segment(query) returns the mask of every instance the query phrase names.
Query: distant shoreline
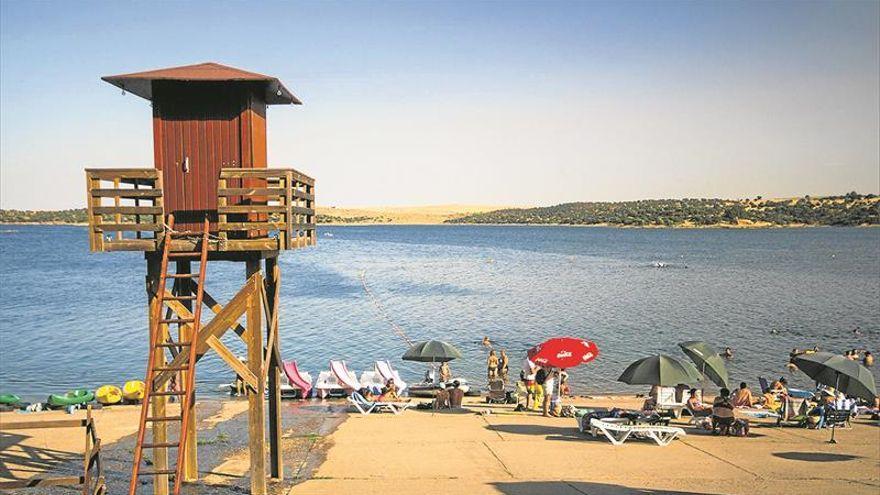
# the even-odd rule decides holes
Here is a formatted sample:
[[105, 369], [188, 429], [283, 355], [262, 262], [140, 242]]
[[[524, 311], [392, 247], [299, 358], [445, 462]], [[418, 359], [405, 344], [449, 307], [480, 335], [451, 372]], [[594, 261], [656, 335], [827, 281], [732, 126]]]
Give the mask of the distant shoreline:
[[[317, 223], [318, 228], [327, 227], [357, 227], [410, 226], [414, 227], [435, 226], [446, 226], [450, 227], [465, 226], [508, 227], [561, 227], [584, 228], [653, 229], [660, 230], [664, 229], [681, 230], [756, 230], [830, 228], [834, 227], [851, 228], [876, 228], [880, 226], [875, 224], [849, 225], [789, 224], [745, 225], [739, 224], [685, 225], [634, 225], [612, 224], [575, 224], [553, 223], [448, 223], [444, 222], [428, 223], [378, 222], [348, 223], [344, 222], [336, 223]], [[87, 223], [43, 222], [0, 222], [0, 226], [67, 226], [88, 227]]]

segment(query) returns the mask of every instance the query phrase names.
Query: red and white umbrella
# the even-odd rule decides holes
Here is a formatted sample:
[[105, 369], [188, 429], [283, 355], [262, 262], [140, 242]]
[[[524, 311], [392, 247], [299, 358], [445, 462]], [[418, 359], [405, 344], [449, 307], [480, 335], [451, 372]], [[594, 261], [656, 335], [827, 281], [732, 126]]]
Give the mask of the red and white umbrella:
[[529, 349], [528, 354], [529, 359], [536, 364], [543, 367], [572, 368], [590, 362], [598, 356], [599, 350], [594, 342], [582, 339], [570, 337], [556, 337]]

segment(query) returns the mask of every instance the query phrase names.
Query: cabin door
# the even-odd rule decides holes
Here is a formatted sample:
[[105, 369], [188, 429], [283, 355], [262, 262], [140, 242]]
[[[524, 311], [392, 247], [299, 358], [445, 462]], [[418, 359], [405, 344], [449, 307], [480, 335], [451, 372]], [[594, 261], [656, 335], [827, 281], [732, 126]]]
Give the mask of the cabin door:
[[202, 221], [207, 214], [214, 231], [217, 218], [217, 184], [221, 168], [241, 166], [242, 154], [240, 126], [241, 99], [229, 94], [217, 94], [213, 91], [190, 92], [181, 91], [155, 105], [157, 116], [154, 120], [154, 132], [156, 140], [156, 167], [162, 169], [165, 208], [167, 213], [173, 213], [180, 230], [200, 230]]

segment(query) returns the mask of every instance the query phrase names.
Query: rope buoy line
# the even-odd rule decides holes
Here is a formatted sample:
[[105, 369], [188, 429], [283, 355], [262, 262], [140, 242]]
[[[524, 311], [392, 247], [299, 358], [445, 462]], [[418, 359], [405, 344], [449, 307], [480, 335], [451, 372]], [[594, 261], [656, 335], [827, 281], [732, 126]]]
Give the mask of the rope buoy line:
[[360, 278], [365, 292], [370, 298], [374, 305], [379, 316], [387, 322], [391, 327], [395, 334], [403, 340], [410, 347], [414, 345], [414, 342], [408, 337], [403, 329], [390, 317], [385, 308], [369, 287], [366, 280], [366, 270], [362, 270], [360, 273]]

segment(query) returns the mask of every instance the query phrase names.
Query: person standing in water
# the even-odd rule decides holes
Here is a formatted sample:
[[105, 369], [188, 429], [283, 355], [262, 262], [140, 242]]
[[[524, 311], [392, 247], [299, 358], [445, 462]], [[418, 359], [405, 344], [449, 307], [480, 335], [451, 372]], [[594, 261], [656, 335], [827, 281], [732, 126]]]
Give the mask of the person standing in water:
[[498, 376], [499, 359], [496, 354], [494, 350], [491, 350], [487, 359], [487, 376], [490, 381], [497, 378]]
[[500, 372], [502, 380], [506, 383], [508, 382], [509, 372], [509, 359], [504, 348], [500, 352]]

